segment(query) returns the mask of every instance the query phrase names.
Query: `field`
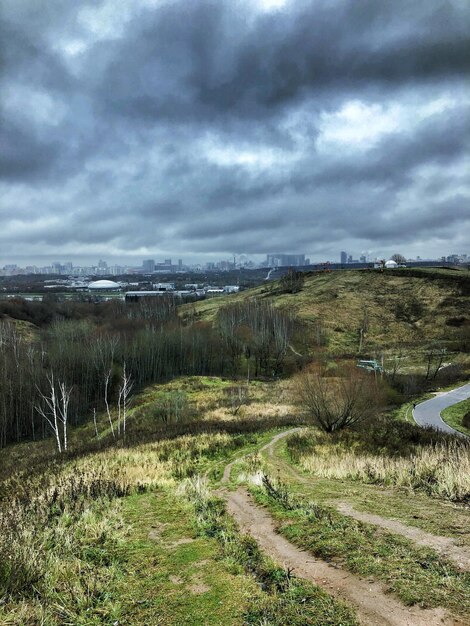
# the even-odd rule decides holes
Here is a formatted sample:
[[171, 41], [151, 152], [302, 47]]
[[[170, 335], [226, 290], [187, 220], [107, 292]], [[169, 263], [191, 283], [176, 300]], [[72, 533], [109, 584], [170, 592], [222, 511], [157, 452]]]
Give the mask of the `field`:
[[[259, 554], [256, 558], [257, 576], [274, 578], [260, 589], [251, 563], [244, 563], [245, 555], [234, 552], [239, 540], [235, 529], [221, 508], [217, 528], [211, 529], [198, 517], [197, 506], [187, 494], [187, 481], [196, 476], [206, 476], [212, 481], [219, 479], [224, 465], [234, 456], [246, 454], [270, 437], [276, 425], [276, 416], [272, 417], [271, 429], [267, 430], [264, 421], [266, 387], [253, 383], [253, 403], [244, 410], [259, 432], [242, 433], [245, 427], [243, 418], [232, 434], [221, 432], [182, 435], [149, 443], [152, 422], [144, 413], [158, 401], [159, 394], [171, 391], [174, 382], [158, 390], [150, 389], [143, 393], [134, 412], [143, 443], [82, 454], [75, 460], [66, 460], [28, 478], [24, 475], [4, 480], [1, 486], [3, 531], [0, 549], [4, 557], [1, 576], [2, 594], [9, 598], [0, 607], [0, 623], [11, 624], [102, 624], [124, 619], [134, 624], [219, 624], [221, 619], [236, 624], [248, 619], [254, 623], [262, 613], [276, 611], [278, 623], [285, 623], [286, 617], [320, 610], [317, 623], [337, 623], [346, 615], [348, 624], [356, 623], [351, 612], [318, 590], [298, 583], [282, 585], [284, 573]], [[223, 389], [227, 381], [195, 378], [180, 381], [182, 387], [194, 389], [195, 407], [209, 406], [223, 414], [226, 410]], [[50, 450], [45, 445], [34, 461], [38, 467], [50, 461]], [[307, 605], [298, 610], [294, 599], [300, 592], [310, 598]], [[22, 463], [21, 452], [10, 447], [5, 456], [13, 455], [16, 464]], [[17, 505], [14, 513], [6, 504], [13, 496]], [[284, 412], [282, 405], [269, 408], [273, 414]], [[225, 544], [230, 531], [232, 544], [221, 546], [222, 538]], [[106, 425], [106, 416], [100, 416], [100, 426]], [[142, 435], [143, 422], [148, 430]]]

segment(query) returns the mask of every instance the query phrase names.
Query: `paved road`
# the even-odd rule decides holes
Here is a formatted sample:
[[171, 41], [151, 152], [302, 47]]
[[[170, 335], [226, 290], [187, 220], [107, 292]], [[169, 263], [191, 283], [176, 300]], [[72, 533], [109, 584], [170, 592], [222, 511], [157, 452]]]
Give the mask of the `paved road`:
[[413, 411], [413, 416], [417, 424], [423, 426], [431, 426], [439, 430], [446, 432], [463, 436], [462, 434], [449, 426], [441, 419], [440, 414], [444, 409], [465, 399], [470, 397], [470, 382], [463, 386], [418, 404]]

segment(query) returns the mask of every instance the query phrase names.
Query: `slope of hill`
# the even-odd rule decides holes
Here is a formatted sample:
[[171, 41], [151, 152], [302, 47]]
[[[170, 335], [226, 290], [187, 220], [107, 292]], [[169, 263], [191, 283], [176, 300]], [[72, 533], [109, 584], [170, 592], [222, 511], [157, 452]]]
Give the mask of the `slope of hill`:
[[[271, 376], [269, 367], [261, 368], [262, 378], [252, 379], [240, 368], [223, 375], [178, 376], [176, 367], [136, 387], [124, 429], [121, 396], [82, 425], [70, 428], [67, 453], [57, 454], [53, 438], [19, 443], [2, 449], [0, 483], [0, 624], [22, 625], [101, 624], [234, 624], [355, 626], [359, 623], [392, 626], [463, 626], [470, 617], [469, 448], [467, 441], [423, 429], [405, 420], [418, 391], [406, 391], [407, 404], [391, 409], [398, 398], [389, 393], [387, 406], [353, 429], [327, 434], [312, 426], [302, 407], [286, 366], [283, 377]], [[362, 353], [405, 346], [406, 364], [421, 350], [421, 368], [426, 347], [434, 340], [458, 351], [468, 330], [468, 272], [394, 272], [339, 272], [308, 275], [300, 293], [283, 293], [279, 283], [181, 308], [188, 326], [171, 316], [158, 334], [148, 328], [142, 338], [148, 343], [154, 335], [173, 337], [177, 355], [191, 361], [207, 346], [229, 357], [223, 335], [208, 328], [222, 306], [255, 298], [292, 311], [305, 324], [295, 336], [292, 347], [309, 355], [321, 349], [337, 355], [357, 354], [362, 330]], [[77, 345], [97, 343], [96, 324], [71, 324], [73, 332], [58, 334], [56, 346], [64, 346], [60, 361]], [[202, 333], [192, 352], [183, 352], [185, 332], [194, 328]], [[133, 353], [122, 351], [122, 358], [144, 350], [144, 342], [138, 342]], [[171, 344], [150, 343], [152, 355]], [[273, 333], [273, 327], [261, 325], [262, 336]], [[93, 363], [91, 350], [78, 363]], [[243, 308], [240, 329], [251, 313]], [[136, 327], [135, 318], [116, 330]], [[417, 377], [410, 367], [403, 378]], [[303, 360], [296, 356], [295, 371]]]
[[338, 271], [305, 274], [304, 288], [298, 293], [282, 293], [279, 282], [271, 283], [224, 298], [216, 298], [181, 307], [181, 315], [207, 321], [214, 320], [220, 308], [234, 302], [242, 302], [251, 298], [260, 298], [272, 302], [274, 306], [287, 308], [304, 321], [308, 330], [305, 336], [310, 347], [318, 343], [318, 338], [322, 337], [330, 352], [339, 354], [359, 352], [362, 328], [362, 351], [391, 348], [399, 345], [410, 346], [436, 341], [456, 349], [468, 350], [470, 327], [469, 303], [470, 287], [470, 272], [466, 270], [404, 270], [390, 271]]
[[[0, 623], [15, 626], [128, 623], [133, 625], [240, 624], [355, 626], [359, 623], [393, 626], [459, 626], [469, 622], [469, 550], [468, 463], [459, 467], [455, 461], [468, 459], [468, 448], [442, 436], [436, 449], [427, 433], [412, 425], [387, 419], [377, 421], [376, 428], [331, 437], [312, 429], [299, 430], [288, 381], [250, 382], [249, 400], [236, 414], [227, 402], [227, 391], [234, 382], [216, 377], [187, 377], [147, 388], [134, 399], [125, 440], [111, 438], [107, 414], [98, 413], [96, 432], [91, 423], [70, 433], [71, 452], [58, 458], [48, 441], [16, 445], [3, 450], [2, 467], [10, 468], [0, 482]], [[382, 458], [408, 465], [418, 459], [404, 489], [394, 483], [394, 476], [352, 475], [344, 464], [354, 450], [359, 463], [379, 451]], [[161, 417], [162, 395], [183, 390], [193, 409], [187, 421], [169, 423]], [[340, 458], [344, 477], [326, 476], [308, 461], [318, 450], [334, 469]], [[291, 561], [278, 551], [284, 546], [296, 555], [304, 550], [293, 571], [272, 563], [270, 556], [287, 567]], [[231, 515], [245, 533], [238, 532]], [[270, 539], [273, 550], [262, 542]]]

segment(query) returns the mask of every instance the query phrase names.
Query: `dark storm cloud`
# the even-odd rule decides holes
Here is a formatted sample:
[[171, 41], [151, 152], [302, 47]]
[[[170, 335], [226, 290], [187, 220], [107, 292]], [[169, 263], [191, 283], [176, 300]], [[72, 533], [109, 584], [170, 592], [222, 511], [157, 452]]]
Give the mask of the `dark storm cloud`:
[[295, 99], [313, 95], [324, 100], [354, 89], [392, 89], [410, 82], [427, 83], [436, 79], [465, 75], [469, 69], [470, 48], [468, 7], [435, 2], [411, 4], [408, 0], [393, 2], [333, 2], [329, 1], [293, 4], [291, 12], [271, 14], [259, 17], [250, 27], [246, 26], [246, 5], [234, 2], [179, 2], [166, 5], [158, 11], [143, 10], [130, 24], [125, 41], [100, 45], [108, 51], [99, 54], [101, 99], [105, 100], [107, 111], [142, 119], [145, 123], [163, 118], [189, 121], [217, 117], [245, 116], [257, 118], [275, 114]]
[[59, 155], [60, 147], [57, 143], [42, 140], [37, 138], [35, 134], [35, 129], [26, 129], [15, 125], [13, 121], [4, 121], [0, 129], [0, 171], [6, 178], [14, 180], [26, 177], [31, 180], [47, 171]]
[[[468, 197], [456, 196], [443, 202], [429, 202], [423, 219], [422, 207], [416, 206], [409, 210], [401, 219], [397, 220], [395, 215], [377, 214], [373, 220], [360, 220], [353, 225], [351, 234], [371, 240], [378, 240], [391, 243], [398, 242], [409, 242], [414, 240], [418, 237], [426, 239], [434, 234], [446, 235], [458, 228], [469, 219], [468, 204]], [[442, 219], [445, 214], [445, 221]]]
[[1, 75], [0, 175], [4, 191], [0, 207], [5, 226], [0, 236], [3, 247], [35, 243], [47, 253], [61, 246], [67, 251], [89, 245], [96, 250], [174, 250], [177, 254], [209, 252], [264, 252], [299, 248], [311, 253], [329, 241], [333, 250], [340, 245], [392, 245], [396, 241], [443, 237], [452, 245], [469, 230], [468, 207], [470, 192], [465, 168], [469, 158], [470, 114], [468, 75], [470, 67], [470, 5], [464, 0], [429, 0], [425, 2], [362, 0], [317, 0], [292, 2], [277, 11], [261, 11], [255, 1], [97, 2], [54, 0], [5, 0], [0, 21]]

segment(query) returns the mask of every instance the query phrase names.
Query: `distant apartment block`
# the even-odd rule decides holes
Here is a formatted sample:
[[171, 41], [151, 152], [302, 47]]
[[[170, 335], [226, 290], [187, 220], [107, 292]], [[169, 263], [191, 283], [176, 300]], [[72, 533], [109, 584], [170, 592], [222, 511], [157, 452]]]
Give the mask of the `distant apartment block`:
[[143, 270], [146, 273], [150, 273], [154, 272], [155, 268], [155, 260], [153, 259], [147, 259], [149, 260], [144, 260], [142, 264]]
[[267, 257], [267, 266], [272, 267], [303, 266], [307, 264], [305, 258], [305, 254], [268, 254]]

